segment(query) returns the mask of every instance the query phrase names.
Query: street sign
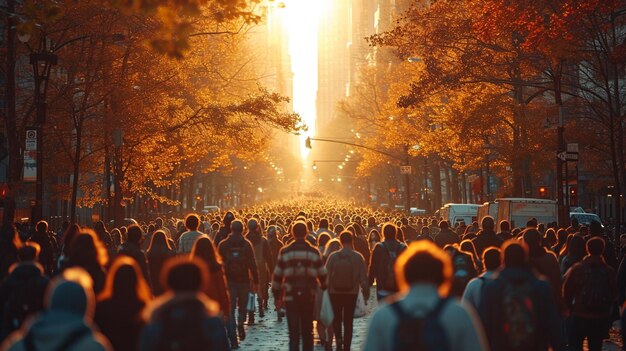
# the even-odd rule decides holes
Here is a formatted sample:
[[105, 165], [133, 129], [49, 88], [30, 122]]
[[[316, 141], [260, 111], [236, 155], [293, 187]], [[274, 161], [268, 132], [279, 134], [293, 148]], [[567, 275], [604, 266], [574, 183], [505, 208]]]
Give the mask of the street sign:
[[25, 150], [28, 151], [36, 151], [37, 149], [37, 130], [35, 129], [27, 129], [26, 131], [25, 144]]
[[400, 166], [400, 172], [402, 175], [411, 174], [412, 172], [412, 167], [410, 165], [406, 165], [404, 166]]
[[557, 154], [557, 158], [561, 159], [563, 161], [578, 161], [578, 153], [562, 152], [561, 152]]

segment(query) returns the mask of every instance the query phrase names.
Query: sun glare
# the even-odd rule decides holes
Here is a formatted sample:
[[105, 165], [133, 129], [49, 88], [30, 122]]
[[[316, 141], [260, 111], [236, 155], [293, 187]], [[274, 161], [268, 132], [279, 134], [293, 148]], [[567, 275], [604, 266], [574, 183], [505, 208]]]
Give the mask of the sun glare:
[[318, 0], [314, 1], [300, 0], [286, 0], [284, 10], [287, 15], [283, 17], [286, 22], [284, 27], [288, 30], [292, 70], [294, 74], [293, 81], [293, 101], [294, 111], [299, 114], [308, 127], [308, 131], [300, 136], [300, 154], [303, 159], [307, 158], [310, 150], [305, 147], [305, 137], [315, 135], [316, 105], [318, 71], [317, 66], [317, 52], [319, 15], [328, 7], [328, 2], [333, 0]]

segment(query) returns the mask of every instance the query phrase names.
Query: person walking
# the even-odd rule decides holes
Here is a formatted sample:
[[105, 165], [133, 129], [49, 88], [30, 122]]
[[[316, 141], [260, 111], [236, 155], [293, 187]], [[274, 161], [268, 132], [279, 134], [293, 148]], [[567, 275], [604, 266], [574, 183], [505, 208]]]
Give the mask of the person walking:
[[502, 257], [503, 267], [496, 278], [485, 283], [480, 297], [479, 312], [492, 351], [547, 351], [550, 347], [555, 351], [565, 350], [566, 342], [563, 327], [563, 321], [558, 311], [559, 307], [555, 299], [549, 281], [537, 278], [530, 265], [527, 245], [523, 242], [512, 239], [504, 243], [502, 250]]
[[92, 320], [95, 299], [89, 275], [82, 268], [68, 268], [51, 282], [49, 289], [46, 295], [45, 310], [29, 323], [25, 325], [6, 339], [0, 349], [10, 351], [49, 350], [80, 351], [109, 351], [113, 350], [108, 340], [98, 331]]
[[128, 227], [127, 234], [127, 240], [120, 249], [118, 253], [120, 255], [124, 255], [130, 257], [135, 260], [141, 269], [142, 274], [144, 278], [148, 281], [150, 281], [150, 276], [148, 268], [148, 264], [145, 252], [142, 248], [142, 243], [144, 239], [143, 233], [141, 228], [137, 225], [132, 225]]
[[177, 351], [181, 350], [190, 351], [219, 350], [228, 351], [232, 348], [229, 344], [224, 325], [220, 316], [218, 304], [202, 293], [202, 288], [207, 283], [206, 278], [208, 274], [206, 265], [200, 260], [183, 256], [170, 259], [163, 268], [164, 284], [167, 292], [162, 298], [155, 301], [147, 307], [144, 313], [147, 323], [140, 336], [140, 351]]
[[589, 351], [601, 351], [603, 339], [607, 335], [611, 325], [611, 310], [617, 296], [615, 273], [614, 269], [606, 263], [603, 257], [605, 249], [604, 239], [597, 236], [589, 239], [586, 244], [587, 256], [580, 262], [575, 264], [565, 275], [563, 286], [563, 294], [566, 306], [570, 312], [567, 322], [567, 331], [570, 351], [583, 351], [583, 342], [586, 337], [588, 343]]
[[211, 299], [218, 302], [221, 312], [227, 322], [231, 311], [230, 299], [226, 285], [223, 266], [221, 259], [217, 253], [218, 252], [209, 238], [201, 237], [195, 243], [191, 253], [190, 257], [199, 259], [205, 262], [209, 270], [209, 276], [208, 283], [203, 292]]
[[383, 233], [384, 241], [376, 245], [372, 253], [369, 268], [369, 284], [371, 285], [376, 281], [377, 298], [379, 301], [390, 295], [394, 294], [398, 289], [395, 278], [394, 265], [397, 258], [406, 247], [405, 244], [397, 240], [397, 235], [398, 229], [393, 223], [387, 223], [383, 225]]
[[452, 244], [460, 244], [460, 237], [454, 231], [450, 230], [448, 222], [444, 220], [439, 223], [439, 231], [434, 237], [435, 242], [438, 247], [443, 248], [447, 245]]
[[94, 320], [103, 334], [107, 337], [115, 350], [133, 351], [139, 349], [139, 335], [144, 325], [144, 321], [141, 314], [144, 308], [149, 302], [151, 298], [150, 290], [137, 262], [132, 258], [120, 255], [114, 262], [108, 273], [104, 289], [98, 298]]
[[201, 224], [199, 216], [195, 213], [191, 213], [186, 216], [184, 221], [187, 231], [182, 234], [179, 239], [178, 246], [178, 254], [186, 254], [190, 253], [196, 240], [200, 237], [209, 237], [199, 231], [200, 224]]
[[482, 261], [485, 267], [486, 271], [477, 277], [470, 280], [463, 293], [462, 300], [471, 304], [477, 312], [481, 301], [481, 292], [487, 281], [493, 279], [496, 275], [497, 271], [500, 267], [501, 263], [501, 252], [499, 248], [494, 247], [490, 247], [483, 252]]
[[[274, 266], [272, 253], [268, 241], [261, 233], [257, 220], [253, 218], [248, 221], [248, 232], [245, 237], [251, 242], [254, 250], [254, 254], [259, 275], [258, 306], [259, 317], [263, 318], [268, 307], [268, 294], [270, 273]], [[254, 324], [254, 311], [248, 311], [248, 324]]]
[[394, 302], [382, 305], [372, 316], [368, 328], [364, 351], [419, 350], [437, 350], [478, 351], [489, 350], [481, 325], [473, 310], [447, 297], [452, 283], [452, 263], [450, 257], [433, 243], [423, 239], [410, 245], [398, 258], [396, 276], [400, 289], [404, 294]]
[[[231, 301], [231, 306], [230, 317], [228, 323], [228, 334], [233, 348], [238, 348], [237, 336], [241, 342], [246, 337], [244, 326], [244, 322], [247, 316], [247, 306], [249, 294], [256, 291], [259, 283], [259, 276], [253, 249], [252, 245], [243, 235], [243, 223], [237, 219], [231, 222], [230, 235], [218, 245], [218, 252], [224, 261], [224, 266], [229, 294]], [[238, 314], [235, 320], [235, 309], [238, 309]], [[252, 276], [252, 283], [249, 277]]]
[[158, 230], [154, 232], [150, 245], [146, 254], [148, 261], [149, 277], [153, 295], [157, 296], [161, 295], [164, 291], [160, 280], [162, 267], [167, 260], [175, 255], [175, 249], [171, 247], [167, 239], [166, 234], [163, 230]]
[[495, 222], [493, 217], [489, 216], [484, 216], [481, 222], [482, 230], [477, 234], [476, 238], [472, 239], [475, 250], [478, 257], [482, 257], [484, 250], [489, 247], [495, 247], [499, 248], [503, 244], [504, 240], [496, 235], [495, 230]]
[[328, 287], [334, 314], [333, 326], [337, 351], [349, 351], [351, 344], [353, 332], [353, 320], [358, 294], [361, 289], [365, 301], [369, 300], [369, 287], [365, 261], [361, 254], [355, 251], [353, 245], [353, 235], [350, 231], [345, 231], [340, 234], [339, 239], [342, 245], [342, 249], [330, 255], [326, 264], [326, 268], [328, 276]]
[[322, 290], [326, 290], [326, 279], [327, 273], [318, 250], [305, 240], [308, 230], [305, 222], [298, 220], [292, 226], [293, 241], [281, 249], [273, 275], [272, 290], [274, 296], [276, 310], [280, 309], [284, 303], [286, 307], [289, 333], [289, 351], [295, 351], [299, 350], [300, 341], [302, 341], [303, 351], [313, 351], [313, 313], [316, 292], [318, 284]]

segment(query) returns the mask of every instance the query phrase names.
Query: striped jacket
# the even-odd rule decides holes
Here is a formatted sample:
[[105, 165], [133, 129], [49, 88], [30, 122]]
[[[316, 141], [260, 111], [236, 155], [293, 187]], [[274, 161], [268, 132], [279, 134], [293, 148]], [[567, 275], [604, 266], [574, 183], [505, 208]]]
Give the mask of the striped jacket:
[[273, 276], [272, 289], [275, 298], [280, 299], [283, 289], [285, 293], [285, 301], [294, 301], [294, 296], [302, 294], [307, 294], [312, 297], [319, 283], [322, 289], [326, 289], [326, 279], [327, 273], [320, 254], [319, 250], [303, 239], [297, 239], [280, 250]]

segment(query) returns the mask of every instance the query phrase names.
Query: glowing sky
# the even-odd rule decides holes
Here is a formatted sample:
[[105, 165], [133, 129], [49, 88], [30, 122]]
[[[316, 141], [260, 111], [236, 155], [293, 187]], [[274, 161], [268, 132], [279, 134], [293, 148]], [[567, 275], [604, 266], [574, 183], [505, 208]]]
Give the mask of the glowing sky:
[[299, 113], [309, 130], [300, 137], [300, 150], [302, 158], [306, 158], [310, 152], [303, 143], [307, 136], [313, 136], [315, 132], [317, 83], [318, 73], [317, 65], [318, 21], [320, 14], [331, 0], [285, 0], [285, 10], [288, 15], [283, 17], [287, 23], [284, 24], [288, 31], [292, 70], [294, 74], [293, 81], [293, 101], [294, 111]]

